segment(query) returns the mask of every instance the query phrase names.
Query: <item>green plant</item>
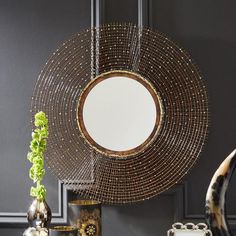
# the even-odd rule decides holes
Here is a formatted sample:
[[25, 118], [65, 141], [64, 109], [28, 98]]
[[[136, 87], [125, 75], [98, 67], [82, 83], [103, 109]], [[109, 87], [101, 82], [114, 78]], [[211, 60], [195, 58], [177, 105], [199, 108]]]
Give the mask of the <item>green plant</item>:
[[41, 111], [37, 113], [36, 112], [35, 117], [34, 124], [36, 128], [35, 129], [32, 133], [32, 140], [30, 143], [30, 150], [32, 151], [29, 151], [27, 156], [28, 160], [32, 163], [32, 166], [29, 171], [29, 177], [34, 181], [32, 182], [36, 183], [36, 187], [31, 187], [30, 194], [31, 196], [36, 198], [39, 200], [44, 200], [46, 195], [46, 190], [45, 186], [41, 184], [41, 182], [45, 173], [44, 164], [44, 157], [43, 155], [46, 148], [46, 140], [48, 137], [48, 120], [44, 112]]

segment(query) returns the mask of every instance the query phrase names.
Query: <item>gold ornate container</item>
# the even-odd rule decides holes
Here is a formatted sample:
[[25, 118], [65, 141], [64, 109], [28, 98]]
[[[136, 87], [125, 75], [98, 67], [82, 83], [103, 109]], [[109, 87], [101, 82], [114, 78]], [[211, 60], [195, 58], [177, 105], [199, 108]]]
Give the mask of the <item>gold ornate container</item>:
[[78, 234], [78, 229], [76, 227], [70, 226], [55, 226], [49, 229], [49, 235], [52, 236], [77, 236]]
[[70, 202], [69, 203], [68, 215], [69, 219], [69, 224], [78, 227], [79, 231], [79, 236], [100, 236], [101, 234], [101, 203], [97, 201], [91, 200], [75, 200]]

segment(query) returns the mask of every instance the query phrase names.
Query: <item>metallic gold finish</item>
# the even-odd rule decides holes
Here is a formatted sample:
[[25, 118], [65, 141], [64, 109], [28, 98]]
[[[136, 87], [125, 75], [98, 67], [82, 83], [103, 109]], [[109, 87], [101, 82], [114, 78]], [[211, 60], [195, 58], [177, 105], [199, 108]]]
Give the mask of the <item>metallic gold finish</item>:
[[[188, 54], [162, 33], [139, 27], [132, 24], [119, 23], [106, 25], [86, 30], [73, 36], [59, 47], [48, 61], [38, 78], [32, 100], [32, 113], [42, 110], [48, 115], [50, 136], [48, 140], [49, 145], [45, 157], [48, 166], [51, 170], [69, 189], [73, 189], [85, 198], [98, 200], [104, 203], [117, 203], [121, 204], [145, 200], [157, 195], [170, 188], [183, 178], [196, 162], [204, 144], [208, 130], [209, 113], [208, 108], [208, 100], [205, 86], [199, 71]], [[115, 71], [138, 75], [150, 84], [157, 93], [160, 100], [161, 110], [165, 113], [156, 128], [160, 130], [154, 135], [152, 140], [139, 150], [125, 154], [120, 158], [112, 155], [105, 150], [100, 149], [90, 142], [78, 124], [78, 103], [89, 84], [101, 75]]]
[[78, 205], [82, 206], [91, 205], [89, 206], [94, 205], [99, 205], [102, 203], [94, 200], [73, 200], [75, 201], [71, 201], [70, 204], [74, 205]]
[[70, 226], [55, 226], [49, 229], [49, 235], [52, 236], [78, 236], [78, 229], [76, 227]]
[[[133, 155], [137, 155], [137, 154], [145, 149], [156, 137], [161, 127], [161, 122], [164, 114], [163, 109], [161, 102], [161, 99], [155, 89], [150, 82], [146, 80], [139, 75], [128, 71], [122, 71], [116, 70], [114, 71], [107, 72], [98, 76], [89, 83], [82, 92], [80, 98], [78, 102], [78, 109], [77, 116], [78, 124], [81, 134], [85, 139], [88, 143], [90, 145], [97, 151], [107, 156], [118, 157], [125, 157]], [[90, 91], [99, 83], [107, 79], [111, 78], [116, 76], [123, 76], [137, 81], [143, 85], [147, 89], [151, 95], [155, 103], [156, 107], [156, 122], [152, 132], [146, 141], [137, 147], [130, 150], [124, 151], [115, 151], [107, 149], [101, 146], [95, 142], [86, 129], [83, 119], [83, 109], [86, 98]]]
[[55, 231], [68, 231], [75, 230], [78, 228], [71, 226], [66, 226], [68, 225], [64, 226], [55, 226], [51, 228], [50, 229], [50, 230]]
[[77, 230], [77, 228], [72, 226], [55, 226], [49, 229], [52, 231], [68, 231]]
[[52, 215], [51, 211], [48, 205], [45, 200], [42, 200], [34, 199], [27, 213], [27, 217], [29, 224], [31, 227], [35, 227], [48, 228], [50, 224]]
[[97, 202], [98, 201], [86, 200], [74, 200], [76, 201], [69, 202], [68, 215], [69, 223], [74, 226], [78, 227], [80, 236], [100, 236], [101, 234], [101, 203]]

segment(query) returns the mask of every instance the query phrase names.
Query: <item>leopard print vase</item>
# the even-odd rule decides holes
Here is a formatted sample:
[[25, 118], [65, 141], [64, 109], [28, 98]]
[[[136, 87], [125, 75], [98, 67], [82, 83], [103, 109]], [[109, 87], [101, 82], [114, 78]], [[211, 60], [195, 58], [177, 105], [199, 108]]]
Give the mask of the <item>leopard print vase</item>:
[[214, 236], [233, 236], [232, 232], [230, 231], [226, 217], [225, 206], [225, 197], [229, 182], [234, 171], [236, 166], [236, 148], [222, 163], [216, 171], [212, 179], [207, 192], [206, 199], [206, 219], [212, 232]]

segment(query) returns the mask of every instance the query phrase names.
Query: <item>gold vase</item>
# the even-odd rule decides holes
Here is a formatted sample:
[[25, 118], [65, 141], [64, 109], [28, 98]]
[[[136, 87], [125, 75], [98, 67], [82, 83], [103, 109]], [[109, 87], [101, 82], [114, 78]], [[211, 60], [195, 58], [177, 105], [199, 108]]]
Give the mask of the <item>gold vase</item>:
[[69, 220], [69, 224], [72, 225], [76, 226], [79, 230], [79, 236], [100, 236], [101, 234], [101, 203], [93, 200], [74, 200], [76, 201], [69, 202], [68, 216]]
[[49, 227], [51, 220], [52, 215], [51, 210], [45, 200], [42, 200], [34, 199], [28, 210], [27, 215], [27, 219], [29, 223], [30, 226], [33, 227], [49, 228]]

